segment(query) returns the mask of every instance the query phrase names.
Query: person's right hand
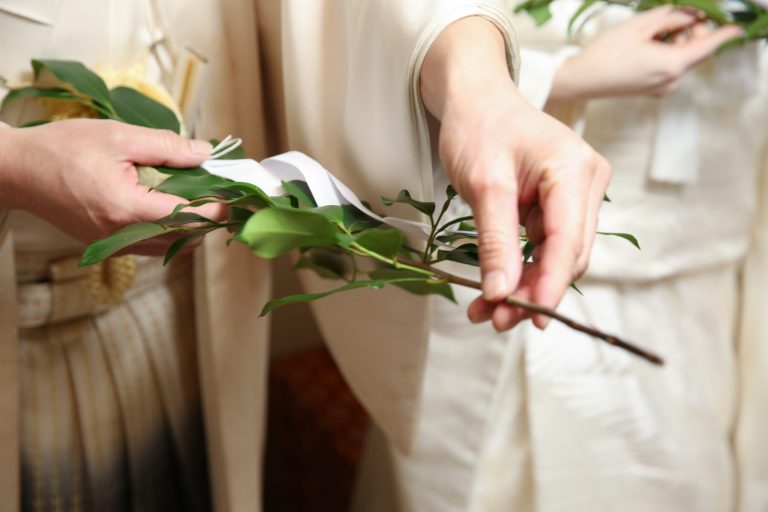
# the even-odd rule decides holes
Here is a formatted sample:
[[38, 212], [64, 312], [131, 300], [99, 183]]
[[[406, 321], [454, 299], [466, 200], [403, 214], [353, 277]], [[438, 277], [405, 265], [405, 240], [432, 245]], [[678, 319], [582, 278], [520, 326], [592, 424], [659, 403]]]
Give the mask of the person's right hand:
[[735, 26], [724, 26], [711, 31], [696, 12], [666, 6], [653, 9], [636, 15], [604, 32], [578, 54], [564, 61], [557, 72], [549, 98], [550, 103], [602, 97], [636, 95], [663, 95], [673, 91], [684, 74], [710, 56], [725, 42], [741, 35], [742, 29]]
[[[198, 166], [210, 156], [211, 145], [204, 141], [188, 140], [169, 131], [143, 128], [113, 121], [80, 119], [56, 122], [32, 128], [0, 128], [0, 208], [25, 210], [47, 221], [85, 244], [106, 236], [131, 223], [156, 220], [171, 213], [175, 206], [186, 201], [176, 196], [150, 191], [138, 183], [136, 165], [164, 165], [181, 168]], [[163, 255], [175, 238], [170, 235], [148, 240], [131, 247], [131, 253]], [[227, 213], [221, 205], [210, 204], [189, 210], [215, 220], [222, 220]]]

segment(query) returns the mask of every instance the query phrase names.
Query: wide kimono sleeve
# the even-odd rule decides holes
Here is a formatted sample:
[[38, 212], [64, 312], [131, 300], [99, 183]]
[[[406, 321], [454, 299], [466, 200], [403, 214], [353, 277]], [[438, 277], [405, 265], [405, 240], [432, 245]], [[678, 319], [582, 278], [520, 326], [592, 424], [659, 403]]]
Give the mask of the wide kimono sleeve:
[[[419, 93], [419, 72], [431, 44], [446, 27], [464, 17], [482, 16], [495, 24], [505, 39], [510, 73], [515, 77], [519, 68], [516, 38], [508, 11], [502, 0], [368, 0], [324, 1], [288, 0], [282, 4], [282, 60], [288, 142], [291, 147], [309, 154], [379, 209], [378, 198], [405, 189], [425, 201], [433, 198], [433, 160], [426, 114]], [[428, 300], [396, 290], [358, 290], [316, 302], [313, 307], [325, 339], [349, 384], [378, 424], [401, 449], [409, 449], [418, 415], [427, 349], [430, 315]], [[301, 277], [307, 290], [315, 291], [339, 285], [307, 275]], [[412, 212], [401, 210], [396, 214], [413, 217]]]

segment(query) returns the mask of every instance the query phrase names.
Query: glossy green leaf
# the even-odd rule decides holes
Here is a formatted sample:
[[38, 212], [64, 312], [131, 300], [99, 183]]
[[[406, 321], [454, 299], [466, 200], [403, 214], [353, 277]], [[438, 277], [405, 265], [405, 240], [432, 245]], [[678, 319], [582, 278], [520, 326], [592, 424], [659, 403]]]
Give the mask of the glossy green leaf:
[[317, 205], [306, 182], [298, 180], [293, 180], [295, 181], [282, 182], [282, 188], [287, 194], [297, 199], [299, 207], [308, 208], [315, 208]]
[[381, 226], [381, 222], [369, 217], [352, 205], [344, 205], [340, 206], [334, 205], [329, 205], [311, 210], [324, 216], [335, 223], [343, 226], [352, 233]]
[[319, 214], [303, 210], [276, 208], [269, 208], [255, 213], [245, 225], [239, 237], [241, 241], [249, 245], [254, 253], [263, 258], [273, 258], [299, 248], [335, 246], [339, 239], [339, 229], [326, 218]]
[[289, 304], [305, 302], [309, 302], [324, 298], [334, 294], [355, 289], [366, 288], [380, 289], [389, 284], [395, 284], [407, 282], [418, 282], [422, 278], [399, 278], [401, 279], [364, 280], [354, 281], [343, 286], [335, 289], [320, 293], [291, 295], [269, 301], [264, 307], [261, 312], [261, 316], [264, 316], [275, 309], [282, 306]]
[[315, 249], [304, 252], [294, 266], [295, 269], [306, 269], [311, 270], [321, 277], [326, 279], [349, 280], [353, 277], [351, 269], [350, 260], [351, 256], [340, 251], [336, 252], [320, 249]]
[[576, 22], [586, 11], [600, 0], [585, 0], [579, 7], [569, 20], [567, 27], [568, 33], [571, 33], [574, 25]]
[[435, 211], [435, 204], [432, 202], [426, 202], [418, 201], [412, 198], [408, 190], [402, 189], [396, 198], [392, 199], [381, 196], [381, 200], [384, 205], [389, 206], [397, 203], [406, 204], [429, 216], [433, 215]]
[[9, 104], [20, 99], [29, 98], [52, 99], [56, 100], [75, 101], [87, 104], [90, 102], [80, 97], [75, 95], [69, 90], [57, 88], [42, 88], [31, 86], [11, 90], [2, 101], [0, 108], [4, 108]]
[[378, 228], [364, 231], [359, 234], [354, 238], [354, 242], [370, 251], [388, 258], [394, 258], [405, 240], [403, 235], [399, 230], [388, 228]]
[[[392, 284], [416, 295], [439, 295], [448, 299], [453, 302], [456, 302], [452, 287], [448, 283], [432, 279], [428, 276], [406, 269], [384, 268], [368, 272], [371, 278], [377, 280], [386, 280], [392, 282]], [[414, 280], [402, 281], [396, 281], [400, 279], [410, 279]]]
[[640, 245], [636, 237], [632, 235], [627, 233], [609, 232], [597, 232], [598, 235], [618, 237], [626, 240], [636, 247], [637, 249], [641, 249]]
[[191, 243], [203, 237], [211, 231], [210, 229], [181, 238], [173, 242], [167, 251], [164, 257], [163, 265], [167, 265], [182, 249]]
[[437, 252], [441, 260], [442, 259], [475, 266], [479, 266], [480, 262], [479, 261], [478, 246], [472, 243], [468, 243], [455, 248], [450, 251], [441, 250]]
[[97, 241], [88, 246], [79, 263], [80, 266], [87, 266], [99, 263], [118, 252], [138, 242], [168, 233], [173, 231], [173, 228], [168, 228], [156, 223], [138, 223], [127, 226], [104, 239]]
[[101, 107], [109, 111], [114, 111], [111, 102], [109, 91], [105, 83], [97, 74], [85, 67], [82, 63], [74, 61], [56, 60], [33, 60], [32, 65], [36, 78], [39, 78], [43, 70], [48, 70], [58, 79], [74, 88], [78, 92], [91, 99]]
[[[176, 174], [171, 176], [160, 184], [154, 190], [161, 192], [175, 195], [187, 199], [197, 199], [207, 197], [233, 197], [233, 193], [227, 193], [225, 188], [232, 183], [222, 178], [210, 174], [200, 175], [194, 175]], [[234, 194], [235, 197], [240, 194]]]
[[110, 92], [111, 101], [119, 120], [134, 125], [157, 129], [164, 129], [179, 133], [181, 128], [180, 123], [174, 112], [160, 103], [142, 94], [134, 89], [126, 87], [117, 87]]
[[458, 196], [458, 194], [454, 187], [452, 185], [448, 185], [446, 191], [446, 195], [448, 199], [452, 199]]

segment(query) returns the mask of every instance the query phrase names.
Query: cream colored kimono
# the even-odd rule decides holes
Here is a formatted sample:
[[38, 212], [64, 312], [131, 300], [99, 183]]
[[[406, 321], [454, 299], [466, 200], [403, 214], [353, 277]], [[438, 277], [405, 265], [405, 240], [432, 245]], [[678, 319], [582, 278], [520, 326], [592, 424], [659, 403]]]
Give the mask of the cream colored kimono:
[[[410, 457], [391, 451], [374, 432], [357, 499], [357, 510], [524, 512], [633, 511], [761, 511], [767, 509], [768, 461], [764, 447], [766, 350], [765, 284], [768, 267], [765, 251], [765, 179], [757, 186], [765, 161], [768, 96], [764, 52], [762, 73], [758, 49], [752, 46], [708, 62], [685, 80], [679, 92], [665, 99], [624, 98], [573, 104], [553, 113], [583, 132], [585, 139], [612, 162], [615, 174], [601, 217], [601, 229], [637, 234], [644, 250], [638, 252], [623, 241], [598, 238], [588, 275], [578, 282], [584, 297], [570, 291], [559, 308], [562, 313], [620, 334], [665, 356], [668, 364], [661, 370], [555, 323], [542, 334], [526, 323], [503, 337], [482, 326], [469, 326], [455, 308], [435, 301], [429, 323], [433, 342], [429, 349], [422, 423]], [[589, 22], [582, 36], [569, 43], [565, 29], [570, 15], [581, 2], [557, 2], [552, 22], [537, 30], [526, 16], [514, 18], [521, 45], [521, 90], [534, 103], [544, 108], [558, 65], [603, 28], [627, 17], [625, 10], [610, 10]], [[460, 291], [460, 302], [465, 305], [472, 295]]]
[[[246, 139], [254, 156], [264, 156], [264, 132], [254, 11], [251, 4], [227, 0], [195, 2], [193, 7], [183, 1], [133, 2], [77, 0], [0, 0], [0, 74], [13, 81], [29, 68], [29, 60], [36, 57], [74, 59], [96, 67], [125, 68], [145, 59], [150, 44], [161, 39], [177, 48], [188, 45], [209, 59], [208, 87], [194, 112], [199, 137], [220, 137], [230, 132]], [[216, 510], [255, 510], [260, 502], [265, 380], [267, 356], [266, 337], [267, 321], [257, 319], [257, 312], [267, 298], [270, 290], [268, 267], [243, 248], [225, 248], [221, 235], [210, 237], [194, 257], [197, 354], [208, 447], [209, 469]], [[17, 511], [19, 500], [18, 415], [19, 378], [16, 318], [13, 233], [6, 230], [6, 213], [0, 213], [0, 406], [2, 448], [0, 452], [0, 510]], [[35, 233], [24, 233], [20, 236], [35, 239]]]

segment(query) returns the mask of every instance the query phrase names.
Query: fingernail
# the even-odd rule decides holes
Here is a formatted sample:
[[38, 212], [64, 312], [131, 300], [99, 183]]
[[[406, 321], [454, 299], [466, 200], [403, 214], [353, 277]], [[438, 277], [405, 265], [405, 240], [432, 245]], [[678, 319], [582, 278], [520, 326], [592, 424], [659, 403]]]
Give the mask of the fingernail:
[[497, 301], [505, 298], [508, 291], [508, 282], [505, 273], [498, 271], [490, 271], [483, 279], [483, 295], [486, 300], [491, 301]]
[[468, 311], [468, 316], [470, 320], [473, 324], [484, 323], [491, 319], [492, 315], [492, 310], [482, 310], [478, 312], [472, 311]]
[[191, 150], [196, 154], [206, 156], [210, 155], [212, 150], [212, 146], [209, 142], [201, 140], [189, 140]]

